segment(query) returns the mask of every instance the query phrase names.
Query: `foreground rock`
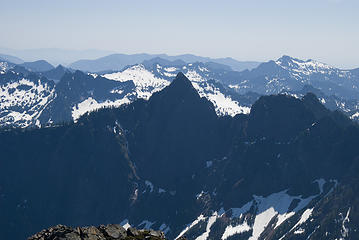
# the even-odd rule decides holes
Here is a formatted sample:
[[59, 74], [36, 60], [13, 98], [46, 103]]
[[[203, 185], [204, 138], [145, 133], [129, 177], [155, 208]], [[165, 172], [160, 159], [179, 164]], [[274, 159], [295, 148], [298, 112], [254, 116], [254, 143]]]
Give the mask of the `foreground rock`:
[[156, 240], [160, 240], [165, 239], [164, 233], [160, 231], [148, 230], [138, 230], [134, 228], [128, 228], [127, 230], [120, 225], [116, 224], [105, 225], [107, 226], [102, 225], [98, 227], [89, 226], [91, 227], [81, 227], [73, 228], [62, 225], [58, 225], [41, 231], [27, 239], [30, 240], [115, 240], [113, 239], [120, 240], [141, 239]]

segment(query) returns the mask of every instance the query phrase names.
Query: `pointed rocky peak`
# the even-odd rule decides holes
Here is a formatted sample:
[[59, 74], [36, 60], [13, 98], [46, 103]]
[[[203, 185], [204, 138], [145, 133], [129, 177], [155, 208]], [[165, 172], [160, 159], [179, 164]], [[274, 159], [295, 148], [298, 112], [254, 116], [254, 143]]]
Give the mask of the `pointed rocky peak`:
[[187, 84], [191, 84], [190, 80], [181, 72], [179, 72], [175, 78], [172, 83], [173, 84], [176, 82], [183, 82]]
[[160, 105], [164, 108], [168, 108], [170, 109], [177, 108], [181, 108], [187, 115], [187, 111], [191, 112], [192, 111], [205, 111], [204, 115], [213, 113], [215, 116], [215, 110], [212, 103], [210, 103], [206, 98], [201, 98], [197, 91], [193, 86], [190, 80], [180, 71], [171, 83], [171, 84], [159, 92], [154, 93], [149, 100], [150, 105]]
[[190, 80], [181, 72], [179, 72], [175, 78], [171, 83], [168, 88], [168, 90], [172, 92], [172, 91], [176, 93], [175, 94], [185, 95], [190, 94], [194, 94], [199, 96], [197, 92], [193, 86]]

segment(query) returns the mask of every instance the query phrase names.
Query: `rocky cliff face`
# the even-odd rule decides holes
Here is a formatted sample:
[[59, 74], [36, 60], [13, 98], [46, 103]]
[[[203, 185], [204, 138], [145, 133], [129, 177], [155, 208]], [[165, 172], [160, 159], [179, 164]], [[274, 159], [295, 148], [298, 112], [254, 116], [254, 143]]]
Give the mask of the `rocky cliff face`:
[[89, 227], [79, 227], [75, 228], [69, 227], [62, 225], [58, 225], [42, 231], [28, 238], [28, 240], [93, 240], [122, 240], [139, 239], [158, 240], [165, 239], [164, 233], [160, 231], [148, 230], [139, 230], [130, 227], [126, 229], [120, 225], [116, 224], [105, 225], [107, 226], [102, 225], [98, 227], [91, 226]]

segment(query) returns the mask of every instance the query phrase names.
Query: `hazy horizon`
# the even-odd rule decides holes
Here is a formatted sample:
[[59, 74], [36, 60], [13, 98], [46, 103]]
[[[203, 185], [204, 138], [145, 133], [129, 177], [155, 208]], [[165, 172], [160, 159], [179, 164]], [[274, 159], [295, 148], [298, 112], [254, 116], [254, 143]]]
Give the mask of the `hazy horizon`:
[[22, 0], [15, 0], [10, 3], [4, 2], [0, 22], [0, 26], [6, 34], [0, 40], [0, 47], [11, 49], [46, 49], [51, 48], [80, 51], [95, 50], [101, 52], [131, 54], [140, 53], [159, 54], [164, 53], [170, 55], [191, 54], [214, 58], [231, 57], [240, 61], [266, 61], [286, 55], [302, 59], [314, 59], [341, 68], [359, 68], [358, 44], [359, 34], [356, 30], [359, 17], [356, 12], [359, 7], [359, 0], [326, 0], [290, 2], [284, 0], [266, 1], [201, 1], [194, 2], [187, 0], [177, 4], [161, 0], [148, 2], [136, 1], [121, 1], [109, 0], [105, 2], [79, 0], [74, 2], [67, 0], [59, 2], [53, 2], [41, 0], [28, 1]]

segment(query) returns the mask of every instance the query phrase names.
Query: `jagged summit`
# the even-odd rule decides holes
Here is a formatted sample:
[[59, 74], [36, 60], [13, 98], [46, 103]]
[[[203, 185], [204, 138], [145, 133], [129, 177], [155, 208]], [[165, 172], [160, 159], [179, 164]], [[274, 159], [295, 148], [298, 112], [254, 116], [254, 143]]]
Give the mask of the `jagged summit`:
[[193, 88], [192, 84], [188, 78], [181, 72], [180, 71], [172, 82], [171, 85], [181, 85], [186, 87]]
[[196, 118], [198, 117], [199, 119], [209, 117], [212, 119], [217, 117], [215, 111], [214, 105], [210, 101], [205, 98], [202, 98], [192, 84], [192, 82], [180, 71], [170, 85], [165, 88], [161, 91], [156, 93], [149, 99], [149, 103], [151, 106], [151, 108], [156, 107], [160, 107], [163, 114], [167, 114], [170, 112], [177, 114], [181, 116], [181, 118], [187, 115]]
[[181, 72], [179, 72], [174, 80], [174, 81], [178, 80], [187, 81], [190, 83], [190, 82], [186, 76]]
[[163, 90], [163, 94], [168, 96], [169, 98], [180, 99], [191, 99], [191, 101], [195, 99], [200, 99], [200, 97], [198, 93], [194, 87], [193, 86], [190, 80], [181, 72], [179, 72], [175, 78], [168, 87], [167, 87]]
[[197, 118], [201, 119], [205, 116], [207, 117], [216, 118], [215, 110], [213, 104], [205, 98], [202, 98], [192, 84], [192, 82], [180, 71], [170, 85], [164, 88], [163, 90], [156, 93], [149, 99], [150, 108], [159, 108], [163, 114], [169, 114], [169, 113], [177, 115], [177, 119], [181, 118], [185, 118], [185, 116], [192, 116], [192, 118]]

